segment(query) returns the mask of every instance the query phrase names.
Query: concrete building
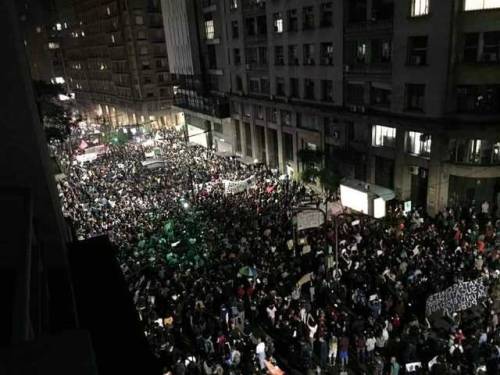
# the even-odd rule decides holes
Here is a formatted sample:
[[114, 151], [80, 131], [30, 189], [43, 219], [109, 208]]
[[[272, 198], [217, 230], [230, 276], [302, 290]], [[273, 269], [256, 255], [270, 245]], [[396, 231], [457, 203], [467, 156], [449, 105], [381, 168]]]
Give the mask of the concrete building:
[[53, 20], [56, 13], [55, 4], [52, 0], [23, 0], [19, 5], [17, 10], [20, 23], [20, 28], [21, 34], [30, 66], [31, 75], [33, 80], [49, 82], [54, 82], [62, 83], [64, 79], [64, 62], [60, 47], [59, 36], [62, 30], [62, 25], [56, 26], [58, 22]]
[[216, 150], [222, 153], [233, 153], [232, 144], [234, 137], [234, 131], [230, 120], [228, 95], [231, 91], [228, 61], [226, 48], [227, 42], [227, 34], [225, 28], [224, 17], [226, 5], [224, 1], [208, 0], [201, 1], [187, 0], [162, 0], [162, 6], [170, 71], [174, 76], [174, 108], [178, 113], [178, 123], [185, 125], [186, 135], [190, 141]]
[[[303, 167], [296, 154], [303, 149], [322, 150], [326, 165], [336, 169], [343, 175], [383, 186], [394, 190], [398, 199], [426, 208], [430, 215], [449, 205], [489, 200], [491, 208], [499, 203], [500, 194], [500, 4], [494, 0], [348, 0], [341, 1], [313, 0], [216, 0], [203, 3], [197, 26], [207, 33], [215, 28], [216, 38], [210, 38], [201, 44], [216, 44], [215, 52], [208, 52], [203, 58], [216, 55], [218, 68], [224, 76], [218, 76], [218, 90], [230, 95], [231, 126], [224, 134], [224, 139], [235, 154], [249, 160], [258, 160], [287, 173], [300, 173]], [[169, 48], [169, 57], [175, 61], [176, 51]], [[200, 51], [185, 38], [184, 44]], [[212, 76], [202, 69], [206, 80]]]
[[172, 125], [173, 121], [171, 115], [172, 89], [165, 44], [160, 4], [159, 0], [117, 0], [111, 1], [89, 0], [72, 0], [74, 18], [70, 20], [62, 20], [58, 22], [64, 29], [67, 23], [69, 35], [64, 45], [69, 84], [83, 113], [92, 118], [103, 118], [113, 126], [148, 123], [156, 127]]

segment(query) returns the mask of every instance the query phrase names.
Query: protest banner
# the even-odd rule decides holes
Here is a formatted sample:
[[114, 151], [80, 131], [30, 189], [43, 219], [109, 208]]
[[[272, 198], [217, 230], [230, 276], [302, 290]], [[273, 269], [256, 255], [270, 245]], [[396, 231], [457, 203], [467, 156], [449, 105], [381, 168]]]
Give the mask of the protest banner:
[[298, 231], [306, 229], [315, 228], [320, 226], [323, 224], [324, 220], [323, 214], [319, 211], [313, 210], [306, 210], [300, 211], [297, 215], [297, 229]]
[[480, 299], [488, 297], [488, 289], [484, 284], [483, 279], [480, 278], [472, 281], [464, 282], [455, 284], [443, 291], [432, 295], [427, 299], [426, 306], [426, 315], [430, 315], [436, 312], [441, 311], [451, 313], [468, 309], [478, 304]]
[[80, 163], [90, 162], [96, 160], [98, 156], [98, 154], [96, 153], [88, 153], [84, 154], [78, 155], [76, 157], [76, 160]]
[[107, 146], [105, 145], [99, 145], [97, 146], [89, 147], [85, 149], [85, 153], [88, 154], [92, 154], [94, 153], [98, 155], [102, 154], [107, 152]]
[[251, 187], [255, 185], [255, 176], [252, 176], [244, 180], [235, 181], [225, 180], [223, 181], [224, 185], [225, 194], [237, 194], [245, 191]]

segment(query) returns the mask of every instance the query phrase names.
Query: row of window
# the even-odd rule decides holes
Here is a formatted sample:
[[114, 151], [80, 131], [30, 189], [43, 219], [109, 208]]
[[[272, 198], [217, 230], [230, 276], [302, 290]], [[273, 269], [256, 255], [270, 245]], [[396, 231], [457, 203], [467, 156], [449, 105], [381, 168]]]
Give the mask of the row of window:
[[[471, 11], [493, 9], [500, 8], [500, 0], [463, 0], [463, 11]], [[411, 0], [411, 16], [416, 17], [423, 16], [429, 14], [429, 4], [430, 0]]]
[[[457, 87], [457, 112], [462, 113], [495, 114], [500, 113], [500, 85], [468, 85]], [[279, 97], [301, 98], [308, 100], [317, 100], [316, 81], [308, 78], [303, 79], [302, 95], [301, 95], [299, 78], [290, 78], [287, 86], [285, 78], [276, 76], [273, 94]], [[425, 108], [425, 98], [426, 86], [422, 84], [405, 84], [405, 110], [423, 112]], [[375, 84], [369, 87], [370, 91], [369, 103], [373, 106], [388, 109], [391, 105], [392, 90], [387, 87], [381, 87]], [[349, 83], [346, 86], [346, 106], [365, 106], [365, 84]], [[248, 92], [252, 94], [262, 94], [267, 95], [271, 94], [269, 79], [264, 77], [250, 77], [247, 82]], [[333, 102], [333, 80], [320, 80], [320, 95], [319, 100], [327, 102]], [[236, 76], [236, 87], [237, 91], [243, 91], [243, 82], [240, 76]]]
[[[431, 136], [428, 134], [412, 131], [407, 131], [405, 139], [405, 151], [411, 154], [424, 157], [429, 157], [431, 150]], [[377, 147], [387, 147], [394, 148], [396, 144], [396, 128], [379, 125], [374, 125], [372, 128], [372, 146]]]
[[[283, 33], [284, 31], [293, 32], [299, 31], [299, 20], [301, 20], [301, 30], [309, 30], [314, 29], [317, 25], [315, 10], [313, 6], [302, 7], [301, 19], [297, 9], [291, 9], [286, 12], [286, 18], [284, 12], [277, 12], [272, 15], [273, 19], [272, 24], [274, 33], [279, 34]], [[263, 35], [267, 34], [267, 17], [264, 15], [255, 17], [247, 17], [244, 22], [246, 35], [249, 36]], [[319, 27], [331, 27], [333, 24], [333, 3], [329, 2], [319, 5]], [[239, 22], [236, 20], [231, 23], [232, 37], [236, 39], [240, 37], [239, 26]]]
[[[308, 100], [316, 100], [316, 80], [307, 78], [303, 80], [303, 88], [302, 95], [300, 95], [300, 82], [298, 78], [290, 78], [288, 84], [288, 89], [286, 86], [285, 78], [281, 77], [276, 77], [275, 82], [275, 88], [274, 95], [279, 97], [302, 98]], [[252, 94], [270, 94], [270, 84], [268, 78], [248, 78], [247, 86], [248, 88], [248, 92]], [[333, 80], [321, 80], [320, 83], [321, 92], [320, 100], [327, 102], [333, 102]], [[241, 92], [243, 88], [241, 77], [237, 76], [236, 79], [236, 89]]]
[[[252, 47], [245, 49], [245, 63], [249, 64], [268, 65], [268, 56], [267, 47]], [[321, 43], [319, 51], [319, 63], [322, 65], [333, 65], [334, 61], [334, 50], [333, 43]], [[302, 44], [302, 64], [310, 66], [315, 65], [317, 61], [316, 44]], [[295, 66], [300, 65], [299, 45], [288, 45], [287, 50], [287, 59], [288, 65]], [[281, 65], [285, 65], [285, 46], [274, 46], [274, 64], [279, 66]], [[235, 48], [233, 51], [233, 63], [237, 65], [241, 64], [242, 60], [240, 48]]]

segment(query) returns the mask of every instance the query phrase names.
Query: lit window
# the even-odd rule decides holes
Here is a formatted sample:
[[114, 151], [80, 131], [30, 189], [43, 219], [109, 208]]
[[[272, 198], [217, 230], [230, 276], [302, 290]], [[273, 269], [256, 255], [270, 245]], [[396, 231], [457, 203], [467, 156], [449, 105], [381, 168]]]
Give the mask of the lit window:
[[114, 45], [115, 41], [115, 38], [113, 34], [111, 34], [111, 41]]
[[500, 0], [465, 0], [465, 5], [464, 10], [467, 11], [480, 10], [485, 9], [489, 9], [500, 8]]
[[215, 38], [214, 21], [212, 20], [208, 20], [206, 21], [205, 22], [205, 30], [206, 38], [207, 40], [211, 40]]
[[36, 31], [37, 33], [41, 33], [41, 27], [36, 27]]
[[143, 17], [141, 16], [136, 16], [135, 19], [136, 24], [138, 25], [142, 25], [143, 23]]
[[106, 13], [109, 17], [111, 15], [111, 11], [109, 5], [106, 9]]
[[58, 49], [59, 47], [59, 43], [53, 42], [49, 42], [48, 44], [48, 48], [51, 49]]
[[429, 12], [429, 0], [412, 0], [411, 5], [411, 16], [413, 17], [417, 17], [427, 15]]
[[64, 22], [64, 28], [67, 29], [68, 27], [68, 26], [66, 22]]
[[408, 131], [407, 136], [406, 151], [411, 154], [425, 157], [429, 157], [431, 152], [431, 135], [418, 132]]
[[230, 0], [230, 8], [233, 10], [238, 8], [238, 0]]
[[58, 31], [62, 30], [62, 25], [59, 23], [57, 23], [56, 26], [56, 30], [58, 30]]
[[275, 13], [273, 18], [274, 18], [273, 22], [274, 32], [277, 33], [282, 33], [283, 31], [283, 18], [281, 14], [282, 13]]
[[372, 128], [372, 146], [381, 147], [395, 147], [396, 133], [396, 128], [379, 125], [374, 125]]
[[64, 78], [62, 77], [55, 77], [54, 80], [55, 83], [58, 84], [64, 84], [65, 82]]
[[81, 33], [82, 38], [83, 37], [85, 36], [85, 32], [83, 30]]
[[367, 52], [367, 44], [364, 42], [358, 42], [357, 44], [356, 55], [356, 59], [358, 63], [364, 63], [366, 62]]

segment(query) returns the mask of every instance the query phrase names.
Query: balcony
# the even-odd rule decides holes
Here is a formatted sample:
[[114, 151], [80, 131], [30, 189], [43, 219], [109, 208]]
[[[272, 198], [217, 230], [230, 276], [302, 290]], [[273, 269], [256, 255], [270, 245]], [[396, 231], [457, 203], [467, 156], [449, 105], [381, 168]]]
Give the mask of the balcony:
[[191, 96], [183, 94], [177, 94], [174, 98], [174, 105], [178, 107], [205, 114], [219, 118], [226, 118], [230, 116], [229, 102], [227, 98], [217, 97], [211, 97]]
[[384, 19], [382, 20], [374, 20], [351, 23], [347, 23], [345, 30], [346, 34], [360, 34], [364, 35], [368, 34], [384, 32], [391, 32], [393, 27], [393, 19]]

